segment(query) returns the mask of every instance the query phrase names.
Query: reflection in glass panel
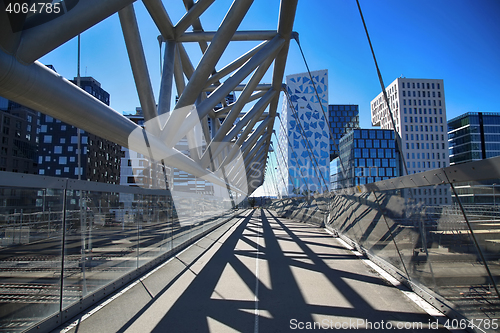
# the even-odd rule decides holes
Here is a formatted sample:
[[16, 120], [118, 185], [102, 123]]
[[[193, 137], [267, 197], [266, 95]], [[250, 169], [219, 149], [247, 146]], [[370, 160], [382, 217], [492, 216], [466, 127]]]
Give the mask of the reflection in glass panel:
[[61, 255], [62, 205], [63, 191], [50, 189], [24, 189], [0, 187], [0, 198], [4, 204], [0, 208], [0, 265], [1, 269], [0, 282], [0, 327], [14, 323], [18, 329], [25, 329], [41, 320], [58, 312], [59, 306], [61, 262]]

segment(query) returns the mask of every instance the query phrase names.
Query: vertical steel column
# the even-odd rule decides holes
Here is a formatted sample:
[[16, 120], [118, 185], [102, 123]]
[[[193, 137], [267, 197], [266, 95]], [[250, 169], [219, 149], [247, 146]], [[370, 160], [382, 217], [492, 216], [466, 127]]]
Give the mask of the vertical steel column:
[[142, 109], [144, 115], [145, 121], [149, 121], [157, 116], [156, 104], [149, 76], [147, 65], [137, 24], [136, 17], [133, 5], [130, 5], [119, 11], [119, 16], [130, 61]]
[[158, 115], [162, 115], [167, 113], [171, 110], [171, 106], [172, 84], [174, 72], [175, 62], [176, 46], [176, 42], [168, 39], [165, 43], [165, 51], [163, 65], [163, 69], [160, 87], [159, 99], [158, 104]]

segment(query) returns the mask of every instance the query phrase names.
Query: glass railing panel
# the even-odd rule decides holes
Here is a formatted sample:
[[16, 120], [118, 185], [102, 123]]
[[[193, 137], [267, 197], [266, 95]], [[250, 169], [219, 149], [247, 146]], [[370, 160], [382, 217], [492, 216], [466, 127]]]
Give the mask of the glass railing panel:
[[[485, 316], [500, 319], [500, 302], [492, 280], [495, 282], [497, 289], [500, 282], [500, 228], [499, 209], [496, 196], [500, 179], [487, 179], [489, 180], [461, 182], [454, 184], [454, 189], [457, 196], [453, 196], [454, 208], [449, 214], [455, 214], [456, 220], [454, 227], [454, 247], [456, 252], [467, 254], [471, 257], [468, 271], [463, 266], [462, 281], [467, 281], [465, 287], [444, 289], [442, 293], [446, 292], [451, 293], [455, 303], [469, 318], [485, 318]], [[480, 266], [482, 270], [472, 271], [471, 266]], [[459, 200], [462, 205], [457, 205]]]
[[172, 223], [170, 198], [166, 196], [145, 195], [142, 199], [141, 206], [141, 215], [139, 233], [139, 266], [143, 265], [168, 251], [172, 248], [172, 236], [173, 232]]
[[136, 244], [137, 230], [137, 214], [133, 207], [126, 212], [123, 208], [123, 203], [119, 203], [121, 193], [77, 190], [68, 190], [67, 195], [67, 208], [66, 219], [67, 231], [65, 237], [65, 264], [63, 309], [76, 301], [112, 282], [135, 269], [137, 265], [137, 248]]
[[329, 226], [355, 242], [372, 255], [377, 256], [404, 272], [404, 267], [401, 261], [395, 244], [392, 239], [393, 235], [406, 232], [404, 225], [399, 222], [401, 215], [400, 196], [392, 193], [389, 194], [381, 192], [361, 192], [352, 190], [340, 192], [332, 198], [332, 208], [330, 217]]
[[62, 257], [61, 246], [63, 201], [64, 191], [55, 189], [39, 189], [4, 187], [0, 187], [0, 196], [3, 202], [0, 206], [0, 331], [20, 332], [54, 314], [60, 311], [61, 261]]

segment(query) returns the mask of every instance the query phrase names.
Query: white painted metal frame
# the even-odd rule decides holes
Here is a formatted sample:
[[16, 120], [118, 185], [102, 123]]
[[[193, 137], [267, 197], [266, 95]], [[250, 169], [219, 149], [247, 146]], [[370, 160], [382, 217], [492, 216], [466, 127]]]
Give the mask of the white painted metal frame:
[[[174, 25], [162, 0], [142, 0], [161, 35], [158, 39], [166, 44], [159, 99], [155, 100], [134, 9], [134, 0], [84, 0], [63, 15], [44, 24], [24, 31], [13, 33], [2, 1], [0, 4], [0, 89], [0, 95], [126, 147], [131, 134], [138, 126], [36, 60], [109, 16], [118, 13], [140, 102], [146, 121], [171, 111], [170, 101], [174, 86], [179, 97], [175, 110], [195, 103], [198, 115], [187, 112], [172, 112], [165, 124], [156, 123], [147, 131], [156, 135], [148, 135], [150, 150], [139, 153], [169, 156], [168, 164], [218, 185], [229, 186], [235, 190], [244, 182], [238, 170], [224, 170], [228, 174], [222, 179], [214, 173], [224, 167], [241, 151], [247, 172], [248, 194], [263, 183], [266, 163], [284, 72], [296, 9], [298, 0], [281, 0], [277, 30], [237, 31], [253, 0], [234, 0], [217, 31], [204, 31], [199, 18], [216, 0], [183, 0], [187, 13]], [[217, 71], [216, 67], [228, 44], [235, 41], [260, 41], [264, 42]], [[198, 42], [203, 55], [196, 68], [192, 63], [183, 43]], [[190, 156], [177, 152], [173, 146], [185, 136], [189, 140]], [[201, 120], [205, 149], [195, 147], [199, 142], [192, 129]], [[233, 91], [242, 91], [234, 103], [226, 106], [225, 97]], [[274, 63], [272, 82], [266, 85], [260, 81]], [[243, 111], [249, 102], [255, 103], [247, 112]], [[208, 118], [213, 123], [211, 132], [208, 128]], [[221, 102], [223, 109], [214, 109]], [[194, 31], [187, 32], [191, 25]]]

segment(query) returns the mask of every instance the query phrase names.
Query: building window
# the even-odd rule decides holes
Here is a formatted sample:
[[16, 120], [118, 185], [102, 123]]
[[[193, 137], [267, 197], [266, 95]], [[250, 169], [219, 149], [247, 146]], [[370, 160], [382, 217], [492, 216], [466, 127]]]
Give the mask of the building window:
[[67, 164], [67, 157], [65, 156], [60, 156], [59, 159], [59, 163], [60, 165], [64, 165]]

